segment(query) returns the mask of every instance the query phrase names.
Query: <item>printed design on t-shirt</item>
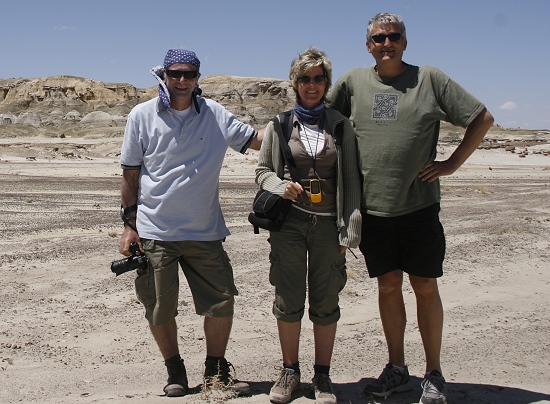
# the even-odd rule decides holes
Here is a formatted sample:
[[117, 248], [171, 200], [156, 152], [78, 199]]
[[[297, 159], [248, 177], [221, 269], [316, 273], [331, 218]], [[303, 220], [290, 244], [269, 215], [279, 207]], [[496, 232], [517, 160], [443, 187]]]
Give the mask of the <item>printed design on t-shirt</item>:
[[373, 105], [372, 118], [376, 120], [397, 120], [398, 104], [399, 94], [375, 93]]

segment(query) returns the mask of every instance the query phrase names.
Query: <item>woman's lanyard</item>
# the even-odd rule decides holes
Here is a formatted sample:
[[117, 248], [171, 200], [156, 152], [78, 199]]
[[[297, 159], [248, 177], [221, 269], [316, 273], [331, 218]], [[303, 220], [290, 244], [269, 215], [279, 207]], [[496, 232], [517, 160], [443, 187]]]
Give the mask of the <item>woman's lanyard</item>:
[[[318, 179], [319, 177], [316, 170], [316, 160], [318, 152], [319, 140], [324, 133], [321, 129], [321, 125], [317, 125], [318, 130], [313, 129], [306, 126], [303, 122], [299, 122], [301, 127], [303, 130], [304, 136], [306, 140], [309, 147], [309, 153], [312, 158], [314, 174]], [[312, 134], [316, 134], [315, 149], [313, 149], [310, 141], [310, 137], [313, 138]]]

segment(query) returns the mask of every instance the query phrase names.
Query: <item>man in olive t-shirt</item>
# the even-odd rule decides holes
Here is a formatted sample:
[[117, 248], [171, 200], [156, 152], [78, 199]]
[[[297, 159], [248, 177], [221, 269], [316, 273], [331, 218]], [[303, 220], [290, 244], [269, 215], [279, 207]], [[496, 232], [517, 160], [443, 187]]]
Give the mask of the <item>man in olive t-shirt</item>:
[[[427, 66], [418, 67], [403, 63], [402, 57], [407, 45], [405, 26], [401, 18], [393, 14], [378, 14], [369, 22], [366, 45], [376, 62], [375, 66], [351, 70], [338, 80], [328, 97], [327, 106], [338, 110], [352, 121], [356, 130], [363, 181], [362, 209], [363, 217], [361, 248], [370, 276], [378, 280], [379, 309], [388, 348], [389, 362], [378, 379], [365, 388], [366, 393], [386, 397], [395, 392], [410, 390], [409, 376], [404, 353], [404, 338], [406, 315], [402, 291], [403, 273], [407, 273], [416, 297], [418, 322], [426, 357], [426, 372], [423, 387], [422, 403], [445, 403], [447, 394], [440, 361], [443, 321], [443, 309], [438, 290], [437, 278], [443, 275], [442, 266], [445, 250], [445, 238], [439, 218], [440, 187], [439, 177], [453, 174], [475, 150], [493, 123], [493, 118], [483, 104], [438, 69]], [[463, 139], [449, 158], [442, 161], [436, 161], [437, 145], [441, 120], [466, 128]]]

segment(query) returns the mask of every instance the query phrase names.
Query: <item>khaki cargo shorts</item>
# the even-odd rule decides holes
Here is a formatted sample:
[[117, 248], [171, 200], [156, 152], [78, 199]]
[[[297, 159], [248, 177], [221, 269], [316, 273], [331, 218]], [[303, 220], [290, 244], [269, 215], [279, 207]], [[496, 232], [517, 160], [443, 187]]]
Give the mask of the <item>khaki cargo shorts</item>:
[[145, 316], [150, 324], [161, 325], [171, 321], [178, 313], [179, 281], [179, 266], [182, 269], [193, 297], [196, 313], [200, 315], [212, 317], [228, 317], [233, 316], [234, 306], [234, 297], [238, 292], [234, 283], [233, 272], [229, 258], [223, 248], [222, 241], [163, 241], [143, 239], [143, 247], [149, 262], [147, 272], [137, 277], [135, 281], [136, 294], [138, 299], [145, 307]]

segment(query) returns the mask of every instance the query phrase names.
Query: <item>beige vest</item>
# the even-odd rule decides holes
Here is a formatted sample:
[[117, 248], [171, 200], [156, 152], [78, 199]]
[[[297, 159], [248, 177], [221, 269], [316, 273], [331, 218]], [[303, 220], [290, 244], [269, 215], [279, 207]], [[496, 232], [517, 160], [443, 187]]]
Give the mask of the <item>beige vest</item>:
[[[322, 150], [315, 156], [309, 155], [300, 139], [298, 128], [294, 127], [289, 141], [289, 145], [301, 179], [300, 182], [305, 192], [302, 196], [297, 199], [296, 206], [311, 213], [322, 214], [336, 214], [337, 209], [336, 200], [337, 170], [337, 153], [333, 138], [332, 136], [324, 132], [325, 140], [325, 144]], [[322, 199], [320, 203], [312, 203], [310, 197], [310, 179], [320, 179]], [[285, 179], [292, 181], [288, 169], [285, 164], [284, 175]]]

